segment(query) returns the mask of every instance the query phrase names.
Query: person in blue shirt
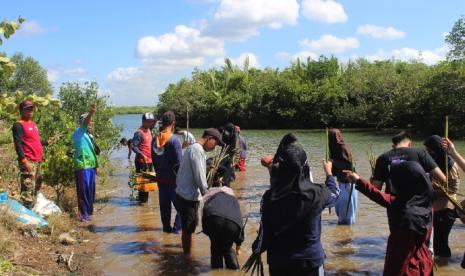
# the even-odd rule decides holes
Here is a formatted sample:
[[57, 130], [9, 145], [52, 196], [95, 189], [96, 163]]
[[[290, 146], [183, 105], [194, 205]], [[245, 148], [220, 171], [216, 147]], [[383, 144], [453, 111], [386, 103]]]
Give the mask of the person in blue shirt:
[[95, 197], [96, 168], [98, 167], [98, 162], [97, 155], [94, 144], [90, 135], [93, 124], [92, 116], [96, 111], [96, 105], [93, 103], [88, 113], [82, 114], [80, 117], [80, 127], [75, 130], [72, 137], [75, 150], [73, 159], [75, 170], [78, 205], [80, 219], [84, 222], [88, 222], [93, 213], [93, 205]]
[[254, 253], [261, 253], [267, 250], [267, 259], [270, 275], [324, 275], [323, 267], [325, 256], [321, 241], [321, 214], [324, 208], [331, 207], [336, 204], [339, 194], [339, 188], [331, 171], [333, 164], [329, 161], [324, 161], [324, 169], [327, 176], [325, 185], [313, 183], [310, 179], [310, 170], [306, 153], [301, 145], [297, 145], [297, 137], [291, 133], [284, 136], [274, 157], [269, 156], [262, 158], [262, 164], [270, 170], [270, 189], [266, 191], [262, 198], [261, 209], [261, 222], [259, 234], [252, 247]]
[[171, 227], [171, 217], [172, 205], [175, 206], [176, 198], [176, 178], [182, 157], [182, 152], [181, 143], [178, 137], [173, 134], [175, 123], [175, 114], [171, 111], [166, 111], [162, 117], [162, 126], [160, 130], [153, 140], [151, 149], [153, 149], [151, 153], [154, 167], [157, 177], [159, 196], [160, 213], [164, 232], [169, 233], [178, 233], [181, 229], [181, 221], [180, 216], [176, 213], [174, 225]]

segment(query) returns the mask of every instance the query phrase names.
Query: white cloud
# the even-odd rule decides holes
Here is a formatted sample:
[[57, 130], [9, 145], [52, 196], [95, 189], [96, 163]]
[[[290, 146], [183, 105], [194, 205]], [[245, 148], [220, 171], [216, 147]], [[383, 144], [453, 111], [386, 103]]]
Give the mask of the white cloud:
[[137, 55], [146, 63], [157, 66], [169, 68], [182, 67], [199, 66], [204, 64], [204, 58], [208, 56], [221, 56], [224, 52], [224, 43], [220, 40], [212, 37], [202, 36], [199, 30], [182, 25], [178, 25], [173, 33], [167, 33], [157, 37], [149, 36], [139, 39], [136, 51]]
[[47, 77], [48, 81], [53, 83], [57, 81], [59, 78], [59, 71], [57, 70], [52, 69], [48, 69], [47, 72]]
[[393, 27], [385, 27], [368, 24], [364, 25], [362, 25], [357, 28], [357, 33], [367, 35], [377, 39], [389, 40], [393, 40], [403, 38], [405, 37], [405, 33], [401, 30], [398, 30]]
[[287, 52], [279, 52], [275, 54], [275, 58], [280, 61], [285, 61], [290, 62], [288, 61], [294, 62], [298, 59], [302, 62], [307, 61], [308, 58], [314, 60], [318, 59], [318, 55], [315, 53], [308, 51], [300, 51], [294, 54], [291, 54]]
[[294, 61], [296, 61], [298, 58], [301, 62], [305, 62], [309, 58], [313, 60], [317, 60], [318, 59], [318, 55], [312, 52], [306, 51], [301, 51], [293, 55], [291, 60]]
[[38, 36], [48, 32], [54, 32], [58, 30], [59, 29], [55, 27], [51, 28], [46, 28], [40, 25], [37, 21], [33, 20], [29, 21], [25, 21], [17, 32], [14, 37], [29, 37]]
[[186, 1], [191, 3], [198, 4], [209, 4], [221, 1], [219, 0], [188, 0]]
[[443, 47], [432, 50], [419, 50], [405, 47], [400, 49], [395, 49], [389, 52], [385, 52], [384, 50], [378, 50], [378, 52], [373, 55], [366, 56], [367, 59], [371, 61], [380, 60], [386, 60], [391, 59], [405, 61], [419, 61], [424, 63], [428, 65], [432, 65], [444, 60], [447, 52], [447, 47]]
[[49, 82], [55, 83], [61, 80], [68, 80], [79, 81], [79, 82], [87, 80], [86, 75], [87, 77], [87, 72], [83, 67], [67, 68], [61, 65], [55, 65], [48, 68], [47, 69], [47, 78]]
[[346, 51], [350, 49], [354, 49], [359, 47], [359, 43], [357, 39], [349, 37], [347, 38], [338, 38], [332, 35], [323, 35], [317, 40], [311, 40], [305, 39], [299, 42], [300, 46], [305, 50], [318, 53], [335, 53], [342, 52]]
[[274, 29], [280, 28], [284, 25], [296, 25], [299, 13], [299, 3], [295, 0], [222, 0], [213, 13], [213, 19], [206, 26], [203, 31], [207, 35], [221, 38], [229, 40], [236, 40], [241, 41], [253, 36], [258, 35], [258, 28], [267, 26]]
[[71, 77], [82, 77], [86, 75], [87, 73], [85, 69], [81, 67], [79, 67], [75, 68], [65, 69], [63, 72], [64, 75]]
[[291, 58], [291, 54], [287, 52], [281, 51], [282, 52], [278, 52], [275, 54], [275, 58], [280, 61], [289, 61]]
[[[249, 68], [256, 68], [260, 67], [260, 65], [257, 56], [252, 53], [246, 53], [248, 52], [240, 54], [237, 58], [228, 57], [233, 65], [236, 65], [242, 68], [247, 57], [248, 57], [249, 61]], [[225, 65], [225, 57], [221, 57], [216, 59], [215, 62], [216, 65], [221, 66]]]
[[118, 68], [108, 74], [105, 82], [106, 88], [110, 96], [112, 102], [117, 105], [153, 105], [157, 102], [159, 94], [163, 92], [162, 81], [163, 77], [159, 71], [152, 67], [128, 67], [124, 68]]
[[311, 20], [327, 23], [343, 23], [347, 21], [347, 16], [342, 5], [336, 1], [330, 0], [304, 0], [302, 3], [302, 14], [307, 18]]

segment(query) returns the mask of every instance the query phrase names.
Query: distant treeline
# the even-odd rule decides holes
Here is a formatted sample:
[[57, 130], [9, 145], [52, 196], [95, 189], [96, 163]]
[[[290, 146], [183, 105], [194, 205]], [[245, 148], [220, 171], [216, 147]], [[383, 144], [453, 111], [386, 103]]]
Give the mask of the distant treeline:
[[317, 60], [297, 61], [284, 69], [268, 68], [263, 69], [249, 68], [247, 59], [242, 68], [234, 65], [226, 58], [224, 68], [204, 70], [195, 69], [190, 79], [184, 79], [169, 85], [159, 99], [158, 110], [162, 112], [169, 109], [174, 110], [179, 124], [185, 124], [186, 111], [189, 107], [190, 126], [196, 127], [219, 126], [228, 120], [247, 128], [321, 128], [325, 126], [360, 128], [408, 128], [425, 134], [444, 133], [444, 117], [449, 114], [450, 130], [452, 136], [465, 136], [465, 63], [457, 61], [453, 62], [445, 61], [431, 67], [416, 61], [407, 62], [391, 60], [370, 62], [364, 59], [341, 63], [334, 57], [329, 58], [322, 56]]
[[156, 108], [152, 106], [115, 106], [117, 107], [113, 107], [114, 113], [117, 114], [142, 114], [148, 112], [155, 112]]

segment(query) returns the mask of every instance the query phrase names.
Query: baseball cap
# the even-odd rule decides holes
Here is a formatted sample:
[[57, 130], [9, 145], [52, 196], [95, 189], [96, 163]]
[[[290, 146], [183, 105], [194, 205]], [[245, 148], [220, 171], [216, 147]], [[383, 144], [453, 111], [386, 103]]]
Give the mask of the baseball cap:
[[34, 103], [30, 100], [23, 100], [25, 101], [21, 102], [19, 106], [20, 110], [27, 109], [25, 108], [33, 107], [34, 105]]
[[79, 119], [79, 123], [82, 124], [83, 124], [83, 123], [87, 117], [88, 117], [89, 113], [85, 113], [81, 115], [80, 115]]
[[152, 113], [148, 112], [149, 113], [144, 113], [142, 117], [142, 119], [143, 121], [148, 120], [155, 120], [154, 115]]
[[209, 128], [204, 130], [203, 137], [208, 136], [210, 136], [216, 139], [218, 143], [219, 146], [223, 146], [225, 145], [222, 140], [222, 136], [220, 132], [215, 128]]
[[175, 114], [171, 111], [167, 111], [162, 115], [162, 119], [161, 119], [163, 126], [166, 126], [172, 124], [174, 121], [175, 123]]

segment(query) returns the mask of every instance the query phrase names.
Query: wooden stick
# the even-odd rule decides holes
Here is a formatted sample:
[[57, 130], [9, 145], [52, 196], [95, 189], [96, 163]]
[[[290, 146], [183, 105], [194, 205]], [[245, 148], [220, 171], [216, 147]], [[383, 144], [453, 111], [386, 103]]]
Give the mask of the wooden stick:
[[451, 203], [459, 210], [464, 213], [465, 213], [465, 211], [457, 200], [450, 195], [444, 187], [438, 184], [434, 183], [433, 182], [433, 186], [438, 189], [441, 190]]
[[[448, 159], [448, 155], [446, 150], [445, 152], [445, 167], [446, 185], [446, 190], [449, 191], [449, 186], [448, 188], [449, 180], [449, 170], [448, 165], [449, 167]], [[445, 119], [445, 139], [448, 139], [448, 116], [446, 116]]]
[[187, 105], [186, 110], [186, 128], [187, 132], [186, 137], [187, 135], [186, 139], [188, 138], [189, 130], [189, 108]]
[[326, 129], [326, 134], [325, 149], [326, 147], [325, 152], [326, 155], [325, 160], [328, 161], [329, 159], [329, 131], [327, 126]]
[[[353, 193], [354, 185], [355, 184], [351, 182], [350, 185], [350, 189], [348, 201], [346, 207], [346, 217], [347, 217], [349, 210], [351, 201], [351, 197]], [[355, 171], [355, 167], [354, 165], [352, 153], [350, 155], [351, 167], [351, 171], [353, 172]]]

